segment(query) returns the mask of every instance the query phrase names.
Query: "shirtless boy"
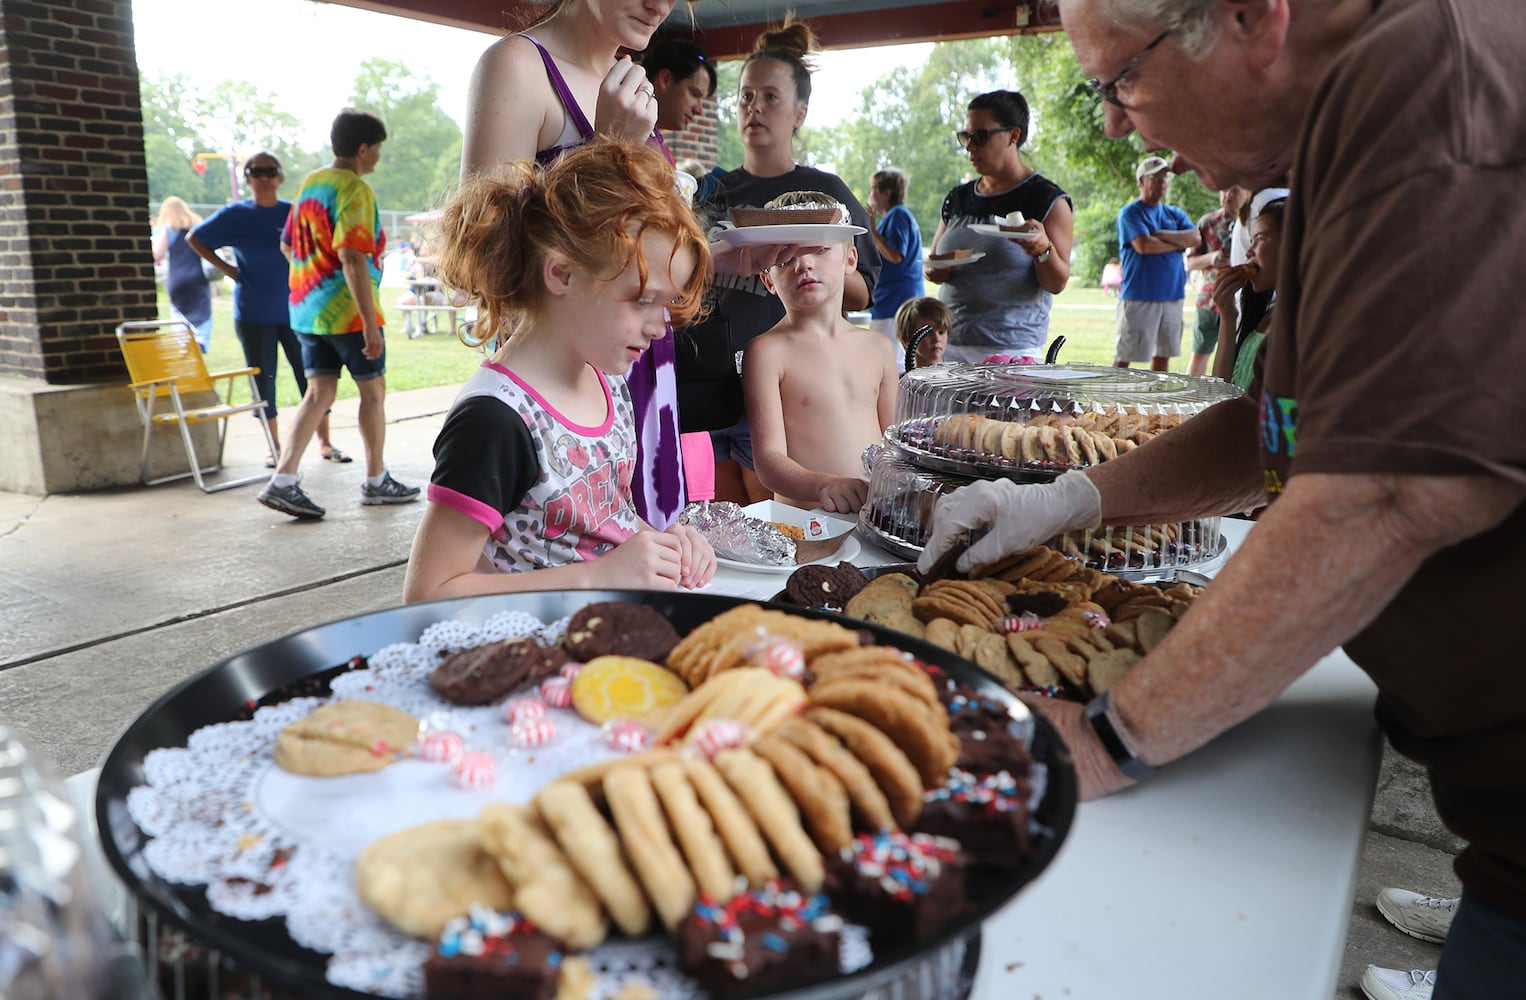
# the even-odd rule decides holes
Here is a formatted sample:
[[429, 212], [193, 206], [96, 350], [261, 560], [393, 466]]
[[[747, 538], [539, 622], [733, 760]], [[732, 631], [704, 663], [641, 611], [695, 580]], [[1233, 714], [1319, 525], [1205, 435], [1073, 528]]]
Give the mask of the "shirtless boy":
[[[842, 513], [857, 513], [868, 496], [862, 461], [864, 447], [882, 440], [883, 431], [893, 417], [898, 379], [894, 346], [880, 333], [848, 323], [841, 312], [845, 277], [855, 271], [858, 256], [850, 235], [842, 240], [764, 271], [764, 282], [786, 306], [786, 318], [746, 347], [742, 372], [747, 417], [752, 430], [755, 468], [761, 481], [781, 503]], [[836, 199], [811, 192], [791, 194], [829, 205]]]

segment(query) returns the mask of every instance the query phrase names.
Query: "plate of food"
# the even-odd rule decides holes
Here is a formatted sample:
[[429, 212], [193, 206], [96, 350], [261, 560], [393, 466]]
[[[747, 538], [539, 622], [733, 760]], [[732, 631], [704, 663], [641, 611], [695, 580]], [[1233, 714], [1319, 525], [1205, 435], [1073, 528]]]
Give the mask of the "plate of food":
[[984, 252], [962, 249], [940, 253], [929, 254], [922, 262], [924, 267], [936, 269], [948, 269], [960, 267], [976, 262], [984, 258]]
[[975, 232], [983, 235], [994, 236], [1010, 240], [1025, 242], [1037, 238], [1040, 233], [1032, 230], [1011, 228], [1000, 224], [972, 224], [969, 228]]
[[789, 564], [764, 564], [717, 557], [717, 565], [746, 572], [783, 575], [792, 573], [802, 565], [835, 565], [839, 562], [850, 561], [861, 553], [862, 547], [855, 535], [856, 521], [818, 510], [808, 511], [775, 501], [767, 500], [742, 507], [745, 516], [768, 523], [796, 543], [796, 562]]
[[771, 225], [739, 227], [719, 230], [715, 235], [716, 240], [735, 246], [782, 245], [820, 246], [845, 242], [868, 231], [861, 226], [840, 224], [796, 224], [792, 225]]
[[[881, 626], [840, 625], [829, 615], [709, 595], [611, 591], [530, 593], [430, 602], [345, 619], [267, 642], [207, 668], [164, 695], [124, 732], [104, 761], [95, 804], [107, 860], [141, 903], [235, 963], [306, 997], [457, 998], [464, 981], [491, 982], [493, 995], [550, 996], [585, 975], [581, 996], [608, 997], [639, 983], [663, 998], [763, 996], [836, 1000], [882, 989], [917, 1000], [948, 999], [983, 920], [1007, 904], [1052, 861], [1069, 831], [1078, 799], [1075, 773], [1056, 731], [968, 660]], [[867, 682], [864, 671], [897, 674], [897, 685]]]

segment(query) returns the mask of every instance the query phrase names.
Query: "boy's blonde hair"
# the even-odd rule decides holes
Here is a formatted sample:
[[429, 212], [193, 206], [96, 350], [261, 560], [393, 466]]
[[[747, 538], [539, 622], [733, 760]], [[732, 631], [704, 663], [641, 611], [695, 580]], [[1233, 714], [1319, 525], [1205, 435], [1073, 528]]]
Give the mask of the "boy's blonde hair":
[[929, 325], [950, 332], [953, 322], [952, 313], [946, 305], [936, 298], [924, 296], [907, 300], [898, 308], [894, 322], [896, 335], [902, 346], [908, 346], [917, 329], [924, 325]]
[[468, 178], [446, 207], [439, 227], [444, 245], [437, 268], [444, 281], [477, 301], [485, 320], [476, 332], [481, 340], [506, 339], [543, 305], [547, 294], [542, 275], [547, 256], [556, 252], [580, 269], [598, 275], [618, 276], [634, 259], [644, 288], [650, 270], [639, 240], [647, 230], [671, 236], [675, 244], [668, 264], [684, 249], [692, 253], [695, 266], [676, 301], [667, 305], [673, 327], [685, 326], [698, 316], [710, 269], [710, 254], [703, 230], [675, 188], [673, 167], [657, 152], [640, 144], [595, 138], [542, 171], [530, 160], [516, 161], [495, 172]]

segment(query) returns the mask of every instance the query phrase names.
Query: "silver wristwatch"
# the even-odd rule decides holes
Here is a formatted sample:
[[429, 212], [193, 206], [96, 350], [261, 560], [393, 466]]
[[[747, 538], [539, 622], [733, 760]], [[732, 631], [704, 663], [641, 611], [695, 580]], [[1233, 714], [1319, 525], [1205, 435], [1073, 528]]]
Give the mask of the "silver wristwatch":
[[1052, 243], [1044, 252], [1033, 257], [1035, 264], [1040, 264], [1049, 260], [1053, 253], [1054, 248]]

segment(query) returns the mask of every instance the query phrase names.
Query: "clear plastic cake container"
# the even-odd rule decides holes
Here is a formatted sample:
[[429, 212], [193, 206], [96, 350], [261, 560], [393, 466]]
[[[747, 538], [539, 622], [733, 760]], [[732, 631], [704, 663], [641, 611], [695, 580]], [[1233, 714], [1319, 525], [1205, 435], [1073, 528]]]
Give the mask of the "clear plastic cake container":
[[[1129, 578], [1153, 579], [1208, 562], [1222, 554], [1225, 543], [1220, 533], [1218, 518], [1206, 518], [1171, 524], [1105, 527], [1095, 531], [1073, 532], [1046, 543], [1087, 566]], [[977, 479], [924, 467], [921, 457], [890, 445], [874, 464], [867, 500], [860, 513], [859, 529], [861, 537], [907, 560], [917, 560], [930, 534], [934, 510], [939, 498]]]
[[958, 475], [986, 478], [998, 475], [1025, 481], [1047, 481], [1068, 470], [1088, 467], [1127, 452], [1217, 403], [1239, 396], [1240, 389], [1218, 379], [1091, 365], [1010, 365], [954, 364], [909, 371], [901, 381], [896, 417], [885, 436], [926, 467]]

